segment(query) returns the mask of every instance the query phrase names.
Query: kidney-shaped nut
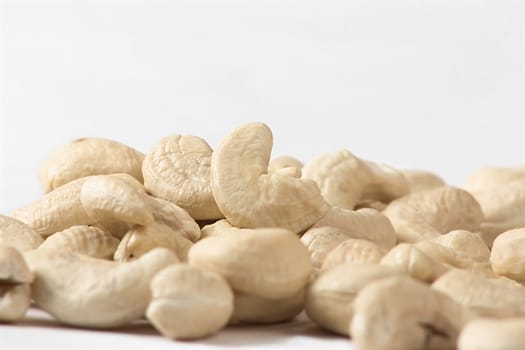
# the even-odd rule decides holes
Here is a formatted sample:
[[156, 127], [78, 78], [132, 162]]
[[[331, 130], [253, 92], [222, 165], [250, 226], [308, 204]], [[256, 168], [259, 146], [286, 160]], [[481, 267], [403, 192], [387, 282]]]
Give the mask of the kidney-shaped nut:
[[74, 252], [96, 258], [108, 259], [112, 257], [119, 244], [119, 240], [114, 237], [109, 233], [97, 227], [84, 225], [77, 225], [56, 233], [48, 237], [38, 249], [39, 250], [45, 249], [59, 254], [64, 251]]
[[465, 230], [454, 230], [432, 239], [432, 241], [454, 251], [458, 255], [472, 260], [476, 262], [487, 262], [490, 257], [490, 251], [487, 245], [479, 235]]
[[290, 297], [296, 294], [306, 285], [309, 280], [312, 269], [308, 250], [294, 233], [285, 229], [269, 228], [268, 229], [238, 230], [228, 234], [206, 238], [193, 245], [188, 254], [189, 264], [219, 273], [226, 279], [235, 291], [264, 298], [279, 299]]
[[494, 240], [500, 233], [516, 228], [525, 227], [525, 178], [498, 185], [484, 190], [473, 192], [474, 196], [481, 206], [485, 219], [481, 227], [481, 236], [490, 248]]
[[43, 240], [42, 236], [39, 234], [28, 225], [14, 218], [8, 216], [0, 215], [0, 245], [7, 245], [13, 247], [22, 252], [38, 248], [42, 244]]
[[235, 130], [224, 139], [213, 153], [212, 157], [211, 176], [212, 191], [217, 204], [220, 209], [231, 224], [238, 227], [256, 228], [261, 227], [283, 227], [295, 233], [304, 231], [325, 215], [328, 209], [315, 182], [267, 172], [268, 164], [272, 147], [272, 134], [269, 128], [263, 123], [248, 123]]
[[229, 324], [263, 324], [283, 322], [291, 320], [301, 312], [304, 306], [305, 290], [301, 289], [298, 293], [290, 297], [279, 299], [268, 299], [242, 293], [234, 293], [234, 311], [229, 321]]
[[359, 291], [372, 281], [386, 277], [406, 274], [401, 270], [387, 266], [364, 264], [360, 265], [348, 263], [336, 267], [328, 271], [323, 272], [308, 286], [305, 305], [306, 312], [309, 318], [321, 327], [330, 331], [344, 335], [348, 335], [348, 327], [353, 315], [353, 302]]
[[138, 258], [154, 248], [163, 247], [171, 250], [182, 261], [186, 261], [188, 252], [193, 244], [192, 242], [166, 225], [161, 223], [154, 223], [147, 226], [135, 226], [130, 229], [122, 239], [115, 252], [114, 259], [118, 261], [127, 261], [133, 259]]
[[54, 189], [74, 180], [83, 177], [91, 175], [103, 175], [115, 173], [127, 173], [142, 182], [142, 173], [141, 168], [144, 157], [144, 154], [130, 147], [116, 141], [100, 138], [82, 138], [73, 141], [63, 146], [54, 152], [44, 163], [39, 172], [39, 179], [42, 187], [45, 193], [49, 192]]
[[491, 252], [490, 259], [494, 271], [499, 274], [513, 279], [521, 283], [525, 283], [525, 228], [516, 229], [507, 231], [499, 235], [494, 241]]
[[462, 229], [475, 232], [479, 228], [483, 218], [483, 213], [479, 204], [469, 193], [458, 188], [444, 186], [435, 189], [417, 192], [391, 202], [383, 212], [391, 221], [400, 242], [416, 242], [421, 240], [434, 238], [455, 229]]
[[396, 276], [375, 281], [366, 286], [358, 295], [354, 302], [354, 314], [350, 327], [350, 333], [353, 340], [360, 350], [455, 350], [457, 338], [462, 327], [468, 320], [468, 313], [458, 304], [454, 300], [422, 283], [408, 277]]
[[409, 190], [407, 182], [402, 173], [386, 165], [363, 160], [355, 156], [347, 150], [341, 150], [319, 156], [306, 164], [303, 169], [303, 178], [313, 180], [318, 184], [324, 198], [330, 205], [347, 209], [354, 209], [359, 202], [375, 200], [387, 203], [394, 199], [407, 194]]
[[514, 350], [525, 349], [525, 318], [494, 319], [486, 318], [481, 318], [469, 322], [462, 330], [458, 340], [458, 350]]
[[322, 270], [326, 270], [346, 263], [363, 264], [378, 264], [387, 251], [385, 249], [374, 243], [366, 240], [356, 239], [347, 239], [339, 244], [328, 253], [325, 258], [322, 265]]
[[88, 327], [104, 328], [121, 326], [142, 317], [150, 300], [150, 292], [149, 283], [156, 273], [166, 267], [179, 261], [172, 252], [164, 248], [158, 248], [149, 252], [140, 258], [131, 262], [123, 263], [98, 259], [70, 252], [57, 253], [44, 250], [28, 256], [27, 261], [35, 275], [35, 279], [32, 286], [32, 297], [36, 304], [60, 321], [65, 324]]
[[205, 226], [201, 228], [201, 239], [204, 238], [213, 236], [218, 235], [226, 234], [232, 232], [231, 228], [235, 228], [225, 219], [221, 219], [211, 224], [205, 225]]
[[480, 192], [512, 182], [515, 180], [525, 179], [525, 167], [519, 168], [486, 167], [484, 167], [477, 170], [468, 177], [462, 187], [471, 193]]
[[204, 337], [217, 331], [226, 325], [233, 311], [233, 292], [225, 280], [218, 274], [187, 265], [180, 264], [165, 268], [156, 275], [151, 282], [152, 299], [146, 311], [146, 318], [164, 335], [173, 339], [188, 339]]
[[[415, 247], [424, 253], [428, 256], [441, 263], [447, 265], [462, 269], [468, 269], [477, 264], [478, 263], [469, 258], [458, 254], [453, 250], [446, 247], [430, 240], [425, 240], [414, 244]], [[484, 266], [489, 267], [486, 261]]]
[[374, 209], [368, 208], [359, 209], [357, 211], [334, 207], [332, 207], [324, 218], [318, 221], [313, 227], [332, 227], [344, 231], [346, 235], [350, 238], [362, 239], [371, 241], [386, 249], [392, 248], [396, 242], [396, 235], [393, 227], [388, 218], [380, 212]]
[[142, 166], [145, 187], [155, 196], [172, 202], [185, 209], [194, 219], [199, 220], [217, 219], [223, 216], [216, 204], [212, 194], [210, 183], [210, 171], [212, 150], [206, 141], [200, 137], [183, 135], [172, 135], [161, 139], [147, 155]]
[[29, 284], [33, 281], [34, 276], [26, 264], [24, 258], [18, 250], [10, 246], [0, 244], [0, 321], [14, 322], [23, 318], [31, 302], [30, 288]]
[[417, 170], [402, 170], [403, 175], [407, 181], [409, 188], [409, 192], [412, 193], [436, 188], [447, 185], [446, 184], [443, 179], [435, 174], [427, 171]]
[[296, 158], [291, 156], [279, 156], [270, 160], [269, 164], [268, 169], [269, 172], [278, 171], [279, 169], [290, 168], [295, 168], [301, 170], [303, 166], [302, 162]]
[[381, 259], [380, 264], [382, 265], [395, 267], [407, 272], [411, 276], [416, 279], [429, 283], [432, 282], [445, 273], [449, 269], [442, 264], [424, 253], [414, 245], [406, 243], [401, 243], [393, 248]]
[[443, 275], [433, 283], [432, 288], [440, 291], [468, 308], [477, 315], [483, 316], [500, 317], [525, 316], [525, 288], [519, 284], [511, 280], [503, 278], [491, 278], [469, 271], [453, 269]]
[[341, 243], [350, 238], [342, 230], [332, 227], [326, 226], [324, 227], [318, 227], [312, 228], [305, 232], [301, 238], [301, 240], [308, 250], [312, 264], [314, 275], [320, 270], [327, 255], [336, 247]]

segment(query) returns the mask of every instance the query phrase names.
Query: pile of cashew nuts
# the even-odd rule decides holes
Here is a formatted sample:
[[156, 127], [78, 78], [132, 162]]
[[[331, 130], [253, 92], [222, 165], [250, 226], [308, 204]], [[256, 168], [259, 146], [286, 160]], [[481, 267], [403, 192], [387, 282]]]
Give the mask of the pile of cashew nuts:
[[97, 138], [78, 139], [56, 150], [43, 164], [38, 175], [44, 193], [38, 200], [0, 217], [0, 322], [21, 321], [32, 303], [63, 324], [92, 328], [117, 328], [145, 317], [161, 334], [173, 339], [203, 338], [233, 324], [264, 324], [290, 321], [304, 310], [312, 321], [328, 332], [351, 338], [359, 350], [457, 349], [462, 350], [525, 350], [525, 169], [483, 168], [471, 175], [460, 188], [447, 185], [439, 176], [425, 171], [405, 171], [358, 158], [346, 149], [325, 154], [304, 164], [289, 155], [271, 159], [272, 133], [265, 124], [254, 122], [237, 127], [213, 150], [204, 139], [195, 136], [175, 135], [162, 138], [146, 155], [117, 141]]

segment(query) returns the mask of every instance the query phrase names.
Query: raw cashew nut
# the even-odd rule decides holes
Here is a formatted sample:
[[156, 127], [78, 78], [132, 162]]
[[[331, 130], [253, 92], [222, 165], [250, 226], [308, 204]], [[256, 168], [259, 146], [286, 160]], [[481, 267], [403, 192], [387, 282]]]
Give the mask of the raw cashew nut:
[[362, 239], [371, 241], [386, 249], [392, 248], [396, 242], [396, 235], [393, 227], [388, 218], [380, 212], [374, 209], [368, 208], [360, 209], [356, 211], [332, 207], [324, 218], [318, 221], [313, 227], [330, 227], [337, 228], [345, 232], [349, 238]]
[[299, 160], [294, 157], [290, 156], [280, 156], [270, 160], [268, 168], [268, 171], [271, 172], [276, 171], [280, 169], [287, 168], [295, 168], [301, 170], [303, 166], [303, 163]]
[[469, 322], [462, 330], [458, 340], [458, 350], [512, 350], [525, 349], [525, 339], [524, 335], [525, 329], [525, 318], [512, 318], [500, 320], [480, 318]]
[[358, 295], [354, 302], [354, 314], [350, 327], [350, 333], [359, 350], [455, 350], [457, 338], [462, 327], [468, 320], [467, 314], [463, 308], [452, 299], [422, 283], [408, 277], [398, 276], [375, 281], [366, 286]]
[[485, 190], [512, 182], [516, 180], [525, 179], [525, 167], [519, 168], [485, 167], [484, 167], [477, 170], [466, 179], [462, 187], [468, 191], [473, 193], [486, 191]]
[[121, 241], [116, 250], [114, 257], [115, 261], [128, 261], [132, 259], [138, 258], [153, 249], [159, 247], [163, 247], [169, 249], [182, 261], [186, 261], [188, 252], [193, 244], [192, 242], [166, 225], [161, 223], [154, 223], [147, 226], [135, 226], [128, 231]]
[[241, 293], [234, 293], [234, 311], [229, 321], [229, 324], [265, 324], [282, 322], [291, 320], [301, 312], [304, 306], [305, 290], [301, 289], [298, 293], [290, 297], [279, 299], [269, 299]]
[[174, 231], [193, 242], [195, 242], [201, 238], [201, 232], [199, 226], [195, 220], [183, 209], [171, 202], [150, 196], [147, 196], [146, 199], [149, 203], [154, 218], [156, 222], [164, 224], [169, 227]]
[[361, 264], [379, 264], [384, 255], [388, 252], [385, 249], [374, 243], [366, 240], [356, 239], [347, 239], [330, 251], [326, 256], [322, 265], [322, 270], [327, 270], [346, 263]]
[[362, 201], [374, 201], [389, 202], [408, 193], [409, 189], [407, 182], [402, 173], [386, 165], [359, 159], [347, 150], [342, 150], [322, 155], [306, 164], [303, 170], [303, 178], [313, 180], [318, 184], [324, 198], [330, 205], [347, 209], [354, 209], [357, 204]]
[[335, 267], [328, 271], [323, 272], [308, 286], [305, 305], [306, 312], [309, 318], [321, 327], [333, 332], [344, 335], [348, 335], [349, 325], [353, 315], [353, 302], [359, 291], [372, 281], [387, 277], [406, 274], [398, 269], [387, 266], [364, 264], [359, 265], [348, 263]]
[[53, 153], [44, 163], [39, 172], [39, 179], [42, 187], [45, 193], [49, 192], [63, 185], [79, 178], [91, 175], [104, 175], [116, 173], [125, 173], [131, 175], [141, 182], [143, 181], [141, 168], [144, 158], [144, 154], [130, 147], [116, 141], [99, 138], [82, 138], [73, 141], [63, 146]]
[[393, 248], [381, 259], [380, 264], [382, 265], [395, 267], [407, 272], [411, 276], [416, 279], [429, 283], [435, 280], [449, 269], [434, 259], [424, 253], [414, 245], [406, 243], [401, 243]]
[[44, 249], [59, 254], [64, 251], [68, 251], [90, 256], [96, 258], [107, 259], [112, 257], [120, 241], [114, 237], [109, 233], [99, 228], [93, 226], [79, 225], [73, 226], [60, 232], [55, 233], [47, 238], [38, 249], [39, 251]]
[[518, 229], [510, 230], [499, 235], [494, 241], [490, 257], [491, 264], [494, 271], [499, 274], [513, 279], [521, 283], [525, 283], [525, 228]]
[[412, 193], [436, 188], [447, 185], [442, 178], [430, 172], [419, 170], [402, 170], [403, 175], [407, 181], [409, 188], [409, 192]]
[[225, 280], [219, 275], [210, 271], [204, 271], [192, 266], [180, 264], [168, 267], [157, 274], [151, 282], [152, 299], [146, 311], [146, 318], [164, 335], [173, 339], [189, 339], [203, 337], [213, 333], [224, 327], [227, 323], [233, 311], [233, 292]]
[[287, 298], [297, 294], [308, 283], [312, 267], [307, 249], [293, 232], [284, 229], [270, 228], [269, 229], [237, 230], [227, 234], [209, 237], [198, 242], [189, 250], [188, 261], [192, 265], [221, 274], [229, 283], [235, 291], [264, 298], [275, 299]]
[[232, 228], [235, 228], [225, 219], [221, 219], [212, 224], [205, 225], [201, 230], [201, 239], [217, 235], [226, 234], [230, 232]]
[[0, 215], [0, 245], [5, 245], [13, 247], [22, 252], [38, 248], [42, 244], [43, 238], [29, 226], [14, 218], [8, 216]]
[[142, 166], [145, 187], [155, 196], [173, 202], [187, 211], [195, 220], [222, 219], [223, 215], [217, 206], [213, 197], [210, 184], [210, 171], [212, 150], [206, 141], [200, 137], [181, 135], [175, 135], [163, 138], [159, 142], [147, 155]]
[[345, 232], [339, 229], [332, 227], [319, 227], [315, 228], [312, 228], [305, 232], [301, 239], [301, 240], [308, 250], [312, 264], [314, 276], [319, 272], [326, 257], [331, 251], [341, 243], [349, 239]]
[[462, 230], [454, 230], [432, 239], [432, 241], [454, 251], [458, 255], [472, 260], [476, 262], [487, 262], [490, 257], [490, 250], [481, 237], [477, 234]]
[[416, 242], [421, 240], [434, 238], [455, 229], [462, 229], [475, 232], [479, 227], [483, 219], [483, 213], [479, 204], [469, 193], [458, 188], [444, 186], [434, 189], [413, 193], [392, 202], [383, 212], [390, 220], [397, 234], [398, 240], [402, 242]]
[[[434, 242], [430, 240], [425, 240], [414, 244], [415, 247], [424, 253], [428, 256], [441, 263], [446, 265], [451, 266], [462, 269], [468, 269], [472, 267], [478, 263], [469, 258], [459, 255], [453, 250]], [[485, 264], [481, 263], [480, 265], [485, 266], [490, 269], [489, 263], [485, 262]]]
[[27, 266], [23, 256], [13, 247], [4, 245], [0, 245], [0, 321], [14, 322], [23, 318], [30, 304], [31, 300], [30, 284], [33, 280], [33, 275]]
[[481, 316], [500, 317], [525, 316], [525, 288], [519, 284], [511, 280], [503, 278], [489, 278], [480, 274], [468, 271], [453, 269], [443, 275], [433, 283], [432, 288], [438, 290], [447, 295], [459, 303], [467, 307], [476, 314]]
[[283, 227], [295, 233], [304, 231], [325, 215], [328, 208], [322, 197], [316, 184], [312, 181], [274, 174], [267, 171], [272, 145], [272, 134], [269, 128], [263, 123], [251, 123], [242, 126], [235, 130], [223, 140], [212, 155], [211, 182], [214, 197], [218, 206], [228, 220], [233, 226], [250, 228], [265, 227]]
[[179, 261], [175, 255], [165, 248], [158, 248], [149, 252], [140, 258], [131, 262], [123, 263], [97, 259], [66, 251], [60, 254], [43, 250], [28, 257], [28, 264], [36, 276], [32, 286], [32, 297], [36, 304], [49, 313], [62, 323], [71, 325], [100, 328], [121, 326], [142, 317], [150, 300], [150, 294], [149, 283], [156, 273], [166, 267]]

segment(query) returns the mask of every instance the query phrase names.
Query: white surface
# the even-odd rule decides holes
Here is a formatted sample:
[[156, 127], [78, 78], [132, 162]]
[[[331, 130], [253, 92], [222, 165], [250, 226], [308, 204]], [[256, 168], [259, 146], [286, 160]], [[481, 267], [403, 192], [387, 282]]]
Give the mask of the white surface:
[[108, 349], [151, 349], [160, 350], [169, 349], [194, 350], [213, 349], [217, 350], [237, 348], [248, 349], [294, 348], [303, 349], [315, 349], [328, 348], [332, 350], [355, 350], [347, 338], [331, 335], [321, 330], [301, 315], [293, 322], [278, 325], [256, 326], [241, 326], [229, 327], [208, 338], [192, 341], [179, 341], [175, 342], [159, 335], [155, 329], [144, 322], [135, 324], [121, 329], [113, 330], [91, 330], [62, 326], [55, 322], [46, 314], [40, 310], [32, 309], [22, 323], [14, 325], [6, 325], [0, 324], [0, 349], [4, 350], [34, 349], [38, 346], [38, 350], [73, 349], [77, 350]]
[[[39, 190], [35, 175], [39, 165], [54, 148], [74, 138], [84, 136], [102, 136], [117, 139], [146, 152], [161, 136], [173, 133], [199, 134], [213, 145], [232, 128], [250, 120], [266, 121], [274, 131], [275, 154], [293, 154], [305, 161], [320, 153], [345, 147], [362, 157], [404, 168], [421, 168], [435, 171], [454, 184], [459, 184], [475, 168], [486, 164], [514, 166], [524, 163], [525, 136], [525, 2], [502, 0], [483, 1], [445, 0], [409, 1], [331, 0], [301, 1], [144, 1], [42, 1], [4, 0], [0, 18], [2, 26], [2, 107], [0, 141], [0, 212], [5, 213], [38, 197]], [[45, 345], [56, 350], [108, 344], [136, 348], [170, 346], [164, 339], [147, 335], [126, 335], [101, 332], [58, 330], [37, 322], [36, 327], [0, 326], [0, 348], [13, 349], [15, 342], [30, 347]], [[214, 348], [231, 340], [248, 346], [264, 340], [258, 347], [306, 347], [337, 346], [323, 338], [282, 337], [280, 327], [261, 333], [252, 343], [249, 332], [228, 331], [203, 343]]]

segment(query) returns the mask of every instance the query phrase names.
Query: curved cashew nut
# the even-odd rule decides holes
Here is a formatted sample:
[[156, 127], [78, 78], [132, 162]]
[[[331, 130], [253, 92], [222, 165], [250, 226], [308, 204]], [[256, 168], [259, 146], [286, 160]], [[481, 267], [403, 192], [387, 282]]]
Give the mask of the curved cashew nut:
[[101, 328], [121, 326], [142, 317], [150, 300], [150, 294], [149, 283], [156, 273], [166, 267], [179, 261], [174, 254], [164, 248], [158, 248], [149, 252], [140, 258], [128, 263], [121, 263], [93, 258], [70, 252], [64, 252], [60, 254], [43, 250], [28, 257], [28, 262], [35, 275], [35, 279], [32, 286], [32, 297], [36, 304], [49, 313], [62, 323], [72, 325]]
[[466, 179], [462, 187], [471, 193], [480, 192], [512, 182], [516, 180], [525, 179], [525, 167], [519, 168], [486, 167], [484, 167], [477, 170]]
[[312, 181], [274, 174], [267, 172], [272, 145], [272, 133], [266, 125], [261, 123], [251, 123], [242, 126], [235, 130], [223, 140], [212, 155], [211, 178], [212, 191], [217, 204], [230, 223], [235, 226], [251, 228], [262, 227], [280, 227], [288, 229], [295, 233], [302, 232], [326, 214], [328, 209], [322, 197], [316, 184]]
[[158, 273], [151, 282], [152, 299], [146, 311], [146, 317], [162, 334], [170, 338], [179, 339], [189, 339], [202, 337], [218, 331], [226, 325], [233, 311], [233, 292], [225, 280], [218, 274], [208, 271], [204, 271], [192, 266], [180, 264], [168, 267]]
[[378, 264], [387, 252], [385, 249], [374, 243], [366, 240], [356, 239], [347, 239], [339, 244], [326, 255], [321, 270], [327, 270], [346, 263], [361, 264]]
[[11, 246], [22, 252], [38, 248], [42, 243], [44, 241], [41, 235], [36, 232], [28, 225], [14, 218], [8, 216], [0, 215], [0, 244]]
[[142, 166], [145, 187], [155, 196], [173, 202], [187, 211], [196, 220], [218, 219], [224, 217], [216, 204], [212, 194], [210, 183], [210, 171], [212, 150], [205, 140], [197, 136], [175, 135], [163, 138], [159, 142], [147, 155]]
[[49, 192], [67, 183], [80, 178], [92, 175], [106, 175], [116, 173], [126, 173], [132, 176], [141, 182], [143, 181], [141, 168], [144, 158], [144, 154], [130, 147], [116, 141], [100, 138], [82, 138], [73, 141], [63, 146], [54, 152], [44, 163], [39, 172], [39, 179], [42, 187], [45, 193]]
[[525, 318], [493, 319], [485, 319], [481, 318], [469, 322], [462, 330], [458, 340], [458, 350], [510, 350], [525, 349], [525, 337], [523, 336], [525, 328]]
[[417, 170], [402, 170], [403, 175], [407, 181], [409, 188], [409, 192], [412, 193], [437, 188], [446, 185], [445, 181], [437, 175], [427, 171]]
[[354, 314], [350, 327], [350, 335], [360, 350], [410, 350], [429, 349], [452, 350], [456, 348], [456, 341], [462, 327], [468, 320], [468, 316], [464, 309], [452, 299], [422, 283], [407, 277], [397, 276], [375, 281], [366, 286], [358, 295], [354, 302]]
[[330, 205], [347, 209], [354, 209], [357, 204], [362, 201], [377, 200], [383, 202], [389, 202], [408, 193], [408, 185], [402, 173], [384, 164], [379, 164], [359, 159], [347, 150], [342, 150], [323, 155], [307, 163], [303, 169], [303, 178], [313, 180], [318, 184], [324, 198]]
[[525, 228], [516, 229], [507, 231], [499, 235], [494, 241], [490, 255], [490, 260], [494, 271], [500, 275], [508, 277], [521, 283], [525, 282]]
[[421, 240], [434, 238], [455, 229], [462, 229], [475, 232], [479, 228], [483, 218], [483, 213], [479, 204], [470, 193], [458, 188], [443, 186], [435, 189], [417, 192], [391, 202], [383, 212], [390, 220], [396, 232], [399, 242], [416, 242]]
[[454, 251], [458, 255], [472, 260], [476, 262], [487, 262], [490, 257], [490, 250], [479, 234], [472, 233], [465, 230], [454, 230], [432, 239], [432, 241]]
[[269, 299], [280, 299], [290, 297], [298, 293], [308, 283], [312, 267], [307, 249], [295, 234], [285, 229], [269, 228], [270, 229], [235, 230], [227, 234], [209, 237], [194, 244], [188, 253], [188, 261], [192, 265], [221, 274], [229, 283], [235, 291]]

